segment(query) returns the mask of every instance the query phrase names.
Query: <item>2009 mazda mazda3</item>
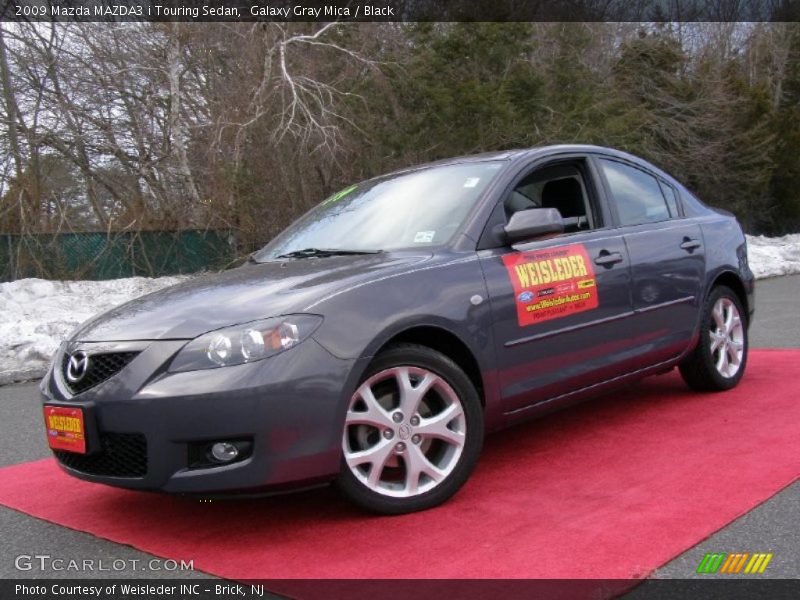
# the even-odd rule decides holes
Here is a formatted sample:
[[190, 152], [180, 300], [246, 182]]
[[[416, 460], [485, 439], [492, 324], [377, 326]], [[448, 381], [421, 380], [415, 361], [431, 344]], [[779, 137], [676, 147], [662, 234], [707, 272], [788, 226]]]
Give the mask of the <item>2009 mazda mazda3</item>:
[[597, 146], [553, 146], [453, 159], [396, 172], [347, 187], [319, 204], [238, 268], [191, 280], [132, 301], [86, 322], [61, 347], [42, 385], [47, 438], [61, 467], [76, 477], [121, 487], [198, 494], [298, 488], [332, 480], [356, 503], [380, 513], [401, 513], [434, 506], [457, 492], [477, 462], [485, 433], [583, 399], [622, 384], [678, 367], [692, 389], [725, 390], [737, 385], [745, 370], [754, 285], [742, 230], [732, 215], [706, 206], [670, 175], [634, 156]]

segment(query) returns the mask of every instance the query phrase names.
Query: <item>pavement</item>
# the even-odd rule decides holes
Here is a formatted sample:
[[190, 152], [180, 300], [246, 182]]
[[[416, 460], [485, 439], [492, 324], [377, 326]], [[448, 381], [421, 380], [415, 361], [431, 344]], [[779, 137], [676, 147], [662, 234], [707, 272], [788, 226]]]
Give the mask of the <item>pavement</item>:
[[[0, 530], [3, 544], [0, 548], [0, 579], [21, 578], [154, 578], [209, 578], [207, 574], [195, 571], [141, 570], [155, 557], [129, 547], [55, 525], [0, 506]], [[800, 579], [800, 525], [797, 517], [800, 513], [800, 483], [798, 481], [651, 574], [653, 578], [693, 578], [698, 565], [706, 552], [772, 552], [774, 557], [762, 577]], [[43, 433], [37, 383], [27, 383], [0, 387], [0, 467], [50, 456]], [[769, 347], [800, 348], [800, 319], [797, 315], [800, 275], [757, 282], [756, 316], [750, 332], [751, 347]], [[19, 555], [47, 555], [95, 561], [95, 565], [121, 559], [128, 566], [125, 570], [87, 572], [40, 570], [21, 571], [14, 566]]]

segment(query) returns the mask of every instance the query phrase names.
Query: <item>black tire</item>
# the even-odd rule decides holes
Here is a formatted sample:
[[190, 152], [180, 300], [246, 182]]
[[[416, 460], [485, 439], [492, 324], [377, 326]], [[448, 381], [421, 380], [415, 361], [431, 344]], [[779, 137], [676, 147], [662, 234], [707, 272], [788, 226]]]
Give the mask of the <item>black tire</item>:
[[[729, 288], [721, 285], [712, 289], [704, 305], [701, 319], [699, 339], [695, 348], [679, 366], [680, 373], [689, 387], [697, 391], [723, 391], [731, 389], [738, 384], [745, 372], [749, 345], [748, 336], [747, 316], [738, 295]], [[742, 323], [742, 335], [743, 353], [738, 370], [733, 376], [725, 376], [717, 369], [710, 334], [716, 327], [712, 311], [720, 299], [727, 299], [736, 307]]]
[[[470, 379], [454, 361], [441, 353], [421, 345], [405, 343], [392, 346], [377, 356], [368, 369], [359, 385], [381, 372], [398, 367], [414, 367], [426, 370], [438, 376], [448, 384], [460, 402], [466, 426], [461, 453], [448, 475], [440, 481], [431, 489], [409, 497], [392, 497], [371, 489], [354, 474], [348, 465], [343, 451], [340, 473], [335, 483], [342, 493], [357, 505], [372, 512], [387, 515], [397, 515], [428, 509], [443, 503], [456, 493], [468, 479], [476, 464], [482, 448], [484, 433], [483, 413], [479, 397]], [[347, 425], [343, 435], [348, 435]]]

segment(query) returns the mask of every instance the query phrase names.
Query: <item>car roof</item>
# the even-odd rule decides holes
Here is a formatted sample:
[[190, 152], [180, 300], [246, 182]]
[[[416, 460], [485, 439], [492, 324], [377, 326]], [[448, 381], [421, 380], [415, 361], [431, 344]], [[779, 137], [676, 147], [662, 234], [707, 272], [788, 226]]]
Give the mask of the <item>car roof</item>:
[[560, 154], [583, 153], [599, 153], [619, 158], [645, 167], [668, 179], [673, 179], [669, 174], [641, 158], [623, 151], [607, 147], [583, 144], [558, 144], [490, 152], [486, 152], [448, 158], [416, 165], [394, 171], [390, 175], [438, 166], [499, 160], [512, 162], [529, 160], [541, 156], [547, 156]]

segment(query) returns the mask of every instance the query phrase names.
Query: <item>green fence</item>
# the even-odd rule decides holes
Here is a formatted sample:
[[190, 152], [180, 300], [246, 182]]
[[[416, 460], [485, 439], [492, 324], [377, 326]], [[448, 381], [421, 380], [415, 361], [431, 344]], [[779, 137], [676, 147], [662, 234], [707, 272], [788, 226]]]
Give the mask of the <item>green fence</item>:
[[228, 230], [184, 230], [105, 233], [101, 232], [19, 235], [0, 234], [0, 282], [30, 277], [53, 279], [79, 279], [100, 280], [136, 276], [150, 277], [188, 273], [225, 267], [236, 257], [234, 234]]

